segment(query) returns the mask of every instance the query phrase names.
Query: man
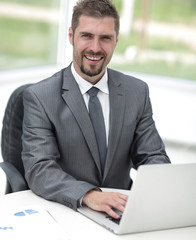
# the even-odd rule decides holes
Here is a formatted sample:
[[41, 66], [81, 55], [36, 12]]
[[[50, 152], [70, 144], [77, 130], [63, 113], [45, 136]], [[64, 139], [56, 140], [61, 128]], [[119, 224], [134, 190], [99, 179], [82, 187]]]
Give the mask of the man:
[[[132, 183], [129, 174], [132, 167], [137, 168], [142, 164], [170, 163], [165, 151], [164, 146], [154, 124], [147, 85], [142, 81], [107, 68], [118, 41], [119, 29], [119, 17], [115, 8], [109, 0], [83, 0], [78, 2], [74, 9], [72, 20], [72, 26], [69, 30], [69, 36], [70, 42], [73, 46], [73, 63], [53, 76], [30, 87], [24, 93], [23, 151], [22, 156], [26, 174], [26, 178], [30, 188], [37, 194], [47, 199], [59, 202], [75, 210], [82, 204], [98, 211], [104, 211], [114, 218], [120, 218], [113, 208], [123, 211], [127, 200], [127, 195], [116, 193], [105, 193], [100, 191], [99, 187], [130, 189]], [[97, 96], [102, 108], [106, 138], [107, 153], [102, 166], [101, 153], [94, 123], [90, 118], [89, 91], [93, 86], [99, 89]]]

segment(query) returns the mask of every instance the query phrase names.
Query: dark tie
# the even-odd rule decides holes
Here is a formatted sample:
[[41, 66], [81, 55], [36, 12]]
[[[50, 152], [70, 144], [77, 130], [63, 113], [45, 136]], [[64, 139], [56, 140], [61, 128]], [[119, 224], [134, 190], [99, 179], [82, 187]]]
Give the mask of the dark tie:
[[104, 167], [106, 158], [107, 149], [106, 142], [106, 135], [104, 119], [101, 105], [99, 100], [97, 96], [99, 89], [95, 87], [92, 87], [88, 92], [88, 93], [90, 97], [88, 107], [89, 105], [89, 113], [94, 130], [96, 137], [98, 147], [99, 151], [102, 169], [103, 171]]

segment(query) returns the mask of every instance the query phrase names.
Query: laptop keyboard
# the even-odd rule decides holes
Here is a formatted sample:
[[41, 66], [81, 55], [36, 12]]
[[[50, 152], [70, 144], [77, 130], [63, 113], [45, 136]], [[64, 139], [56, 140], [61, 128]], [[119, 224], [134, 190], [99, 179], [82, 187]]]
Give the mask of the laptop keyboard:
[[113, 210], [121, 217], [118, 219], [116, 219], [112, 217], [107, 214], [106, 213], [106, 218], [112, 221], [117, 224], [120, 224], [120, 221], [122, 216], [122, 212], [121, 212], [118, 210], [113, 208]]
[[107, 214], [106, 218], [112, 221], [117, 224], [120, 224], [120, 221], [122, 216], [121, 215], [119, 219], [116, 219], [108, 215]]

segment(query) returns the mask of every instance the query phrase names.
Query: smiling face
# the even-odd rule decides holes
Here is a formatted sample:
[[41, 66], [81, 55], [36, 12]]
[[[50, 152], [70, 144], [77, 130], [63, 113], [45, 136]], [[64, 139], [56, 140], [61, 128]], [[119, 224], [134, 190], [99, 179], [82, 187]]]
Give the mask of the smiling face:
[[104, 73], [106, 67], [112, 58], [113, 52], [115, 48], [118, 41], [118, 37], [115, 28], [115, 23], [113, 17], [95, 18], [82, 15], [79, 20], [79, 24], [74, 33], [71, 27], [69, 30], [69, 36], [70, 42], [73, 46], [73, 61], [74, 67], [77, 73], [86, 80], [94, 84], [100, 80]]

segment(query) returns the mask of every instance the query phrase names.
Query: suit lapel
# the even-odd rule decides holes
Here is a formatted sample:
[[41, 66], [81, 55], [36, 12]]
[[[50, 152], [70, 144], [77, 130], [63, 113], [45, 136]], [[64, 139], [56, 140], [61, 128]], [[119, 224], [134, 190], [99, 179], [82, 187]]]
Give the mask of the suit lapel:
[[70, 67], [65, 70], [63, 78], [63, 91], [62, 96], [64, 100], [69, 107], [78, 123], [79, 126], [82, 132], [90, 150], [98, 169], [101, 175], [101, 168], [98, 149], [94, 132], [92, 124], [90, 120], [88, 112], [85, 105], [84, 100], [77, 83], [76, 82], [71, 72], [71, 68]]
[[110, 111], [110, 126], [109, 135], [108, 148], [106, 162], [104, 171], [103, 182], [104, 182], [112, 163], [116, 149], [118, 149], [118, 143], [121, 132], [124, 117], [125, 103], [125, 98], [121, 83], [120, 83], [119, 79], [116, 79], [116, 75], [112, 76], [113, 74], [109, 71], [108, 70], [109, 76], [109, 91]]
[[[101, 166], [99, 156], [96, 140], [94, 132], [90, 118], [84, 102], [83, 97], [77, 84], [71, 72], [71, 68], [69, 67], [64, 71], [63, 80], [63, 84], [62, 88], [63, 90], [62, 97], [66, 103], [69, 107], [78, 123], [79, 126], [82, 132], [96, 164], [101, 177], [102, 175]], [[118, 149], [118, 143], [122, 127], [124, 117], [125, 103], [125, 98], [121, 83], [111, 71], [108, 71], [109, 77], [108, 81], [109, 87], [110, 114], [110, 128], [109, 133], [108, 148], [105, 167], [104, 172], [102, 179], [102, 185], [107, 175], [112, 163], [116, 149]]]

